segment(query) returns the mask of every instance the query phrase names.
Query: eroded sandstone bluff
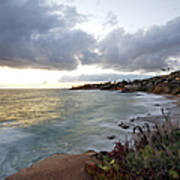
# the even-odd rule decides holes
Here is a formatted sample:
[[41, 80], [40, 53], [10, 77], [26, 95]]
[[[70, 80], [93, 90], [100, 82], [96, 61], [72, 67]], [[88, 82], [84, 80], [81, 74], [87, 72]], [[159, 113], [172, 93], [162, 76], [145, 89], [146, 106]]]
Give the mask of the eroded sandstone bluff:
[[95, 84], [86, 84], [81, 86], [73, 87], [72, 86], [71, 90], [88, 90], [92, 89], [107, 90], [118, 90], [123, 93], [128, 92], [135, 92], [137, 91], [146, 92], [158, 94], [163, 94], [180, 95], [180, 71], [177, 71], [167, 75], [158, 76], [146, 79], [141, 80], [127, 81], [124, 80], [120, 82], [110, 82]]

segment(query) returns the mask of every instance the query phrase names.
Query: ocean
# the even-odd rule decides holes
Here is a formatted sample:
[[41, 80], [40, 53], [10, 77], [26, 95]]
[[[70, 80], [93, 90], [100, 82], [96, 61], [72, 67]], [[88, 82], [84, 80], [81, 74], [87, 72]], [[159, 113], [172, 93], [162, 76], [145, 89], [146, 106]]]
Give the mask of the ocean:
[[[117, 91], [109, 91], [87, 90], [85, 91], [81, 90], [75, 91], [55, 89], [51, 89], [47, 90], [43, 89], [23, 89], [0, 90], [0, 180], [18, 171], [23, 168], [28, 167], [39, 160], [49, 156], [55, 153], [69, 153], [73, 154], [80, 153], [90, 150], [102, 151], [103, 150], [112, 150], [115, 142], [119, 141], [123, 142], [131, 136], [133, 127], [137, 125], [143, 125], [146, 120], [142, 120], [131, 122], [131, 118], [138, 117], [161, 115], [161, 108], [169, 108], [174, 106], [173, 101], [162, 96], [142, 93], [134, 93], [124, 94]], [[117, 125], [122, 122], [129, 125], [130, 129], [123, 129]], [[114, 135], [116, 139], [110, 140], [106, 137]]]

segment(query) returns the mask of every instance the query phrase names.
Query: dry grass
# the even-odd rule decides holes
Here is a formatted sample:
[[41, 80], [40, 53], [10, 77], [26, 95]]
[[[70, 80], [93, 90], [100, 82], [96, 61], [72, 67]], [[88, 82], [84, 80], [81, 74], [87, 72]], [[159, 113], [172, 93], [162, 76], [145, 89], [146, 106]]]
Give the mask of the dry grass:
[[102, 158], [101, 163], [95, 165], [87, 168], [88, 172], [92, 175], [94, 179], [105, 180], [113, 179], [132, 180], [147, 180], [152, 179], [163, 180], [180, 179], [180, 129], [179, 122], [174, 122], [170, 120], [168, 114], [166, 114], [162, 108], [162, 113], [165, 119], [165, 123], [159, 124], [155, 124], [153, 129], [146, 123], [143, 127], [139, 126], [136, 126], [133, 131], [134, 133], [134, 137], [123, 145], [119, 142], [116, 145], [112, 152], [110, 152]]

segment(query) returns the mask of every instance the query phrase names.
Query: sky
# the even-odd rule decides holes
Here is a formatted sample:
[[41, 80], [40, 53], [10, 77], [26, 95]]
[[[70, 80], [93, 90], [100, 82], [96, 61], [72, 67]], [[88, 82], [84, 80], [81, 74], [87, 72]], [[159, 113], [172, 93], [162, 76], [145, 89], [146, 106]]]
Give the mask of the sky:
[[180, 0], [153, 0], [149, 1], [145, 0], [92, 0], [90, 1], [80, 0], [2, 0], [0, 2], [0, 88], [55, 88], [68, 87], [79, 82], [83, 83], [89, 81], [119, 80], [127, 74], [130, 78], [134, 75], [156, 75], [161, 73], [162, 68], [170, 68], [172, 71], [180, 69]]

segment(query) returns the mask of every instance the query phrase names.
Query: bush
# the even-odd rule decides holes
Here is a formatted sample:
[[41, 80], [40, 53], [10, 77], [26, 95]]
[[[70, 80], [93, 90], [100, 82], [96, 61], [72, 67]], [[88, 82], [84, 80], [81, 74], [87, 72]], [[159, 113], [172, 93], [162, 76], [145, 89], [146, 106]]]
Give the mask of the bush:
[[138, 126], [134, 128], [134, 133], [135, 135], [133, 139], [133, 147], [128, 141], [124, 146], [120, 142], [116, 143], [115, 147], [112, 152], [107, 153], [106, 155], [102, 155], [98, 164], [86, 165], [87, 172], [92, 175], [93, 179], [98, 180], [151, 180], [167, 180], [180, 179], [180, 129], [177, 125], [175, 126], [164, 113], [162, 110], [165, 119], [165, 123], [160, 125], [155, 125], [155, 127], [152, 131], [147, 123], [142, 127]]

